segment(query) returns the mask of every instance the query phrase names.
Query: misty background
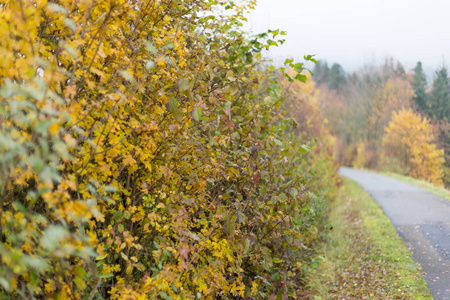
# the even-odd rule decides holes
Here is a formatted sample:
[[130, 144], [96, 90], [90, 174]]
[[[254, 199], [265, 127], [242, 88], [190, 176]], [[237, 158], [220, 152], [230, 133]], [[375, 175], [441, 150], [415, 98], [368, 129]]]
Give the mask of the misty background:
[[386, 58], [392, 57], [402, 63], [407, 70], [412, 70], [418, 61], [422, 61], [429, 85], [434, 76], [435, 70], [443, 64], [448, 64], [450, 53], [450, 1], [440, 0], [363, 0], [317, 0], [313, 1], [295, 0], [258, 0], [256, 10], [249, 15], [246, 27], [254, 33], [260, 33], [272, 29], [280, 29], [288, 32], [285, 44], [271, 50], [267, 55], [274, 60], [275, 64], [282, 64], [285, 58], [294, 58], [299, 61], [303, 59], [304, 54], [315, 54], [318, 60], [326, 60], [329, 64], [338, 63], [342, 65], [346, 72], [351, 72], [368, 64], [380, 65]]

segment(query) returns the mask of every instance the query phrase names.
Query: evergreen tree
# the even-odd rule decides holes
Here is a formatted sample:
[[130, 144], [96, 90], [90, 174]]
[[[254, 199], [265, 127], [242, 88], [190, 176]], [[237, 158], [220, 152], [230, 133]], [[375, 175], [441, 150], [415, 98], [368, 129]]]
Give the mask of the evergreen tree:
[[326, 84], [328, 85], [330, 70], [326, 61], [320, 60], [319, 60], [317, 64], [315, 64], [313, 72], [314, 74], [314, 81], [318, 84]]
[[436, 76], [434, 80], [427, 111], [428, 111], [431, 117], [437, 120], [441, 120], [445, 118], [450, 119], [450, 85], [448, 76], [448, 72], [445, 66], [444, 66], [436, 72]]
[[406, 76], [406, 72], [404, 66], [399, 62], [397, 62], [397, 65], [395, 71], [395, 75], [397, 75], [399, 77], [404, 77]]
[[340, 64], [334, 63], [330, 69], [326, 61], [320, 61], [315, 65], [314, 72], [314, 81], [318, 84], [326, 84], [327, 88], [331, 90], [342, 91], [346, 83], [346, 74], [343, 68]]
[[330, 74], [329, 78], [328, 87], [337, 91], [341, 91], [343, 90], [346, 83], [346, 76], [345, 72], [343, 68], [340, 64], [334, 63], [336, 64], [333, 64], [330, 70]]
[[411, 81], [411, 85], [413, 88], [415, 93], [414, 100], [417, 107], [420, 111], [425, 112], [427, 111], [428, 103], [427, 104], [426, 85], [427, 85], [426, 76], [423, 70], [421, 62], [417, 62], [417, 64], [415, 68], [414, 69], [414, 75]]

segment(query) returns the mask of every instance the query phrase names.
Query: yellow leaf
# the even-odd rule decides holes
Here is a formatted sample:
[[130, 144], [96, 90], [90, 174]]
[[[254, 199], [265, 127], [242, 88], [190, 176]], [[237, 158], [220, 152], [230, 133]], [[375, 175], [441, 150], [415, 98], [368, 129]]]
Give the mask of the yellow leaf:
[[60, 125], [61, 124], [54, 123], [50, 125], [49, 129], [49, 133], [52, 135], [57, 135], [59, 131]]

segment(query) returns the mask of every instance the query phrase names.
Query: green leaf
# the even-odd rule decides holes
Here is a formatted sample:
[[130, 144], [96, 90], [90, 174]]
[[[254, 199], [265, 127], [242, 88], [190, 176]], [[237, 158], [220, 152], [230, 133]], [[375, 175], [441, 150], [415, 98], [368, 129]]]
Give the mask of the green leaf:
[[126, 261], [129, 261], [129, 259], [127, 255], [122, 252], [120, 252], [121, 257]]
[[167, 110], [172, 113], [177, 113], [178, 111], [179, 103], [177, 99], [175, 98], [170, 98], [167, 103], [166, 106]]
[[305, 144], [303, 144], [299, 149], [299, 153], [302, 154], [307, 153], [305, 152], [310, 152], [311, 150], [310, 146], [309, 146]]
[[310, 61], [315, 63], [319, 63], [318, 62], [315, 58], [314, 59], [315, 55], [305, 55], [304, 58], [305, 60]]
[[301, 73], [302, 72], [304, 68], [303, 67], [303, 63], [296, 63], [298, 64], [294, 64], [293, 67], [294, 71], [295, 71], [299, 73]]
[[153, 243], [156, 249], [158, 250], [162, 249], [161, 248], [157, 242], [155, 241], [153, 241]]
[[290, 187], [289, 192], [293, 198], [296, 198], [298, 194], [298, 190], [295, 188], [291, 188]]
[[180, 78], [178, 81], [178, 88], [180, 92], [184, 94], [185, 92], [189, 90], [190, 86], [189, 84], [189, 80], [185, 78]]
[[282, 146], [282, 142], [280, 140], [276, 139], [274, 139], [274, 141], [278, 146]]
[[86, 289], [86, 284], [82, 278], [77, 277], [76, 276], [73, 280], [79, 289], [83, 290]]
[[302, 74], [297, 74], [295, 77], [295, 79], [299, 80], [301, 82], [306, 82], [307, 80], [307, 76]]
[[142, 272], [145, 271], [146, 267], [141, 263], [138, 263], [136, 266], [138, 270]]
[[63, 226], [55, 225], [57, 226], [52, 226], [47, 228], [45, 231], [43, 236], [41, 240], [41, 245], [46, 249], [50, 251], [54, 251], [59, 246], [63, 239], [67, 236], [68, 232], [66, 228], [62, 227]]
[[121, 216], [122, 218], [122, 212], [120, 211], [115, 211], [112, 219], [114, 220], [118, 220]]
[[7, 279], [3, 277], [0, 277], [0, 285], [5, 289], [3, 290], [9, 291], [11, 286], [10, 285], [10, 280]]
[[146, 65], [146, 69], [150, 70], [154, 69], [156, 65], [155, 64], [153, 60], [148, 60], [150, 61], [147, 61]]
[[14, 207], [20, 212], [24, 214], [27, 214], [28, 212], [26, 208], [19, 202], [13, 202]]
[[68, 14], [70, 12], [67, 9], [62, 6], [55, 3], [51, 3], [47, 5], [47, 7], [50, 11], [58, 13]]
[[97, 261], [99, 261], [105, 259], [108, 255], [108, 253], [105, 254], [101, 256], [98, 256], [94, 259]]
[[260, 190], [260, 195], [263, 196], [265, 195], [267, 191], [267, 187], [265, 186], [263, 186]]
[[125, 70], [121, 70], [123, 71], [120, 71], [120, 73], [124, 79], [125, 79], [131, 83], [135, 83], [136, 82], [133, 76], [126, 71]]
[[277, 30], [270, 31], [272, 34], [274, 39], [279, 33], [280, 31], [278, 28]]
[[199, 121], [200, 121], [200, 120], [202, 116], [202, 108], [199, 107], [197, 108], [193, 111], [193, 116], [194, 120]]
[[76, 23], [72, 20], [68, 18], [65, 18], [64, 21], [65, 25], [70, 29], [73, 31], [75, 31], [77, 26], [76, 27]]
[[153, 54], [157, 54], [157, 50], [153, 45], [151, 42], [147, 41], [146, 40], [145, 45], [146, 47], [149, 52]]
[[76, 275], [77, 276], [81, 278], [83, 278], [86, 274], [86, 273], [85, 269], [81, 267], [76, 267], [78, 268], [75, 268], [74, 272]]
[[240, 211], [238, 211], [237, 214], [237, 222], [241, 224], [245, 223], [246, 219], [246, 216]]
[[168, 300], [173, 300], [173, 298], [167, 295], [165, 292], [161, 291], [159, 292], [160, 294], [163, 298], [163, 299]]
[[130, 220], [131, 216], [130, 212], [126, 211], [123, 213], [123, 217], [128, 220], [129, 218]]
[[45, 260], [41, 257], [25, 256], [23, 259], [24, 264], [31, 268], [38, 270], [46, 270], [49, 266], [46, 260]]
[[111, 278], [115, 275], [111, 273], [102, 273], [101, 275], [100, 273], [98, 277], [101, 278], [105, 279], [110, 278]]

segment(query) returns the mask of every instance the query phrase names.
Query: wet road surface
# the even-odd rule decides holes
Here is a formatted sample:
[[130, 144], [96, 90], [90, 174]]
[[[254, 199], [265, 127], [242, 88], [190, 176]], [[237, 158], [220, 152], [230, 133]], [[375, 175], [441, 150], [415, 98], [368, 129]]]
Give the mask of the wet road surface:
[[359, 183], [379, 204], [413, 254], [412, 258], [421, 264], [428, 287], [436, 300], [450, 300], [450, 201], [436, 195], [419, 187], [388, 177], [364, 171], [341, 167], [340, 174]]

